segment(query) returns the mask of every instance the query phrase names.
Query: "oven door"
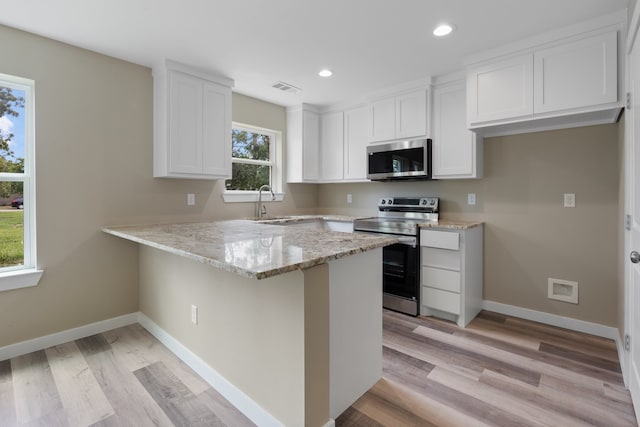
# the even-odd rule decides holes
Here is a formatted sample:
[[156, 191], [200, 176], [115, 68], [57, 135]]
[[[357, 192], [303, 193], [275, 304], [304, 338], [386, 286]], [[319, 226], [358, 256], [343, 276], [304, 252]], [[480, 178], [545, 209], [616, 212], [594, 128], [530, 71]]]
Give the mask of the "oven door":
[[419, 314], [419, 273], [418, 269], [419, 257], [419, 249], [417, 245], [417, 239], [414, 237], [402, 237], [400, 243], [394, 244], [383, 248], [383, 307], [415, 316]]

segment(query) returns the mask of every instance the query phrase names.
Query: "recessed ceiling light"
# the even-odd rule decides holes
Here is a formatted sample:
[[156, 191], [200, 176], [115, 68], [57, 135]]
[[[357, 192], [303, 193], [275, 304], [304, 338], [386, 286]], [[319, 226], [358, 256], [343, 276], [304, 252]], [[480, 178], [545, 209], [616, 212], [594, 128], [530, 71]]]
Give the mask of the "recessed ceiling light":
[[328, 77], [332, 76], [333, 72], [331, 70], [327, 69], [324, 69], [320, 71], [319, 70], [318, 75], [321, 77]]
[[435, 28], [433, 32], [434, 35], [439, 37], [447, 35], [451, 33], [454, 29], [455, 28], [451, 25], [447, 24], [442, 24]]

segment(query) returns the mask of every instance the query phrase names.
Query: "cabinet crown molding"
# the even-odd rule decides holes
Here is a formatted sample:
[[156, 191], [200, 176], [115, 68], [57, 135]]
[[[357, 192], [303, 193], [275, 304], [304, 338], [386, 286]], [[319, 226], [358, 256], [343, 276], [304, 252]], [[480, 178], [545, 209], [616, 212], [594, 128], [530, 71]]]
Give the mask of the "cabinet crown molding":
[[221, 75], [217, 73], [200, 67], [188, 65], [177, 61], [165, 58], [163, 61], [153, 67], [152, 71], [153, 77], [159, 77], [164, 75], [169, 71], [177, 71], [225, 86], [232, 88], [234, 87], [234, 80], [230, 78]]
[[[623, 33], [626, 26], [627, 14], [626, 10], [620, 11], [553, 31], [546, 32], [538, 35], [474, 54], [467, 57], [463, 62], [466, 67], [497, 59], [501, 57], [506, 57], [531, 52], [535, 49], [551, 47], [556, 44], [565, 43], [571, 39], [585, 37], [591, 34], [616, 30]], [[623, 34], [621, 40], [624, 41], [626, 36]]]

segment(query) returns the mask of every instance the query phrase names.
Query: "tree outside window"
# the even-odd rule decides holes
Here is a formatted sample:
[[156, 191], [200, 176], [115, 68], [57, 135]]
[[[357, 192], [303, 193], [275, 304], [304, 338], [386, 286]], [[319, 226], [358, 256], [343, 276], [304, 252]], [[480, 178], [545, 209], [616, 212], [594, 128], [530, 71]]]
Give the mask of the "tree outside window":
[[232, 178], [225, 181], [225, 187], [227, 191], [258, 191], [262, 185], [272, 185], [272, 179], [275, 154], [275, 133], [269, 130], [238, 125], [234, 125], [232, 131]]

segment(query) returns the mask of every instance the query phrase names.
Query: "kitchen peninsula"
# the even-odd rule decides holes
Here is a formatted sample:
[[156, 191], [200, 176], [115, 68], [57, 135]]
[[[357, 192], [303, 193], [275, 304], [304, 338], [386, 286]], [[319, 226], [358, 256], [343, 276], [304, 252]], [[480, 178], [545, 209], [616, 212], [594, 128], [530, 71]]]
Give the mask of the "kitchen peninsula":
[[322, 426], [328, 425], [382, 376], [382, 247], [394, 243], [396, 238], [307, 229], [242, 220], [214, 222], [144, 226], [109, 227], [104, 232], [139, 243], [140, 311], [152, 326], [174, 339], [212, 373], [199, 372], [217, 388], [228, 389], [227, 397], [258, 424]]

